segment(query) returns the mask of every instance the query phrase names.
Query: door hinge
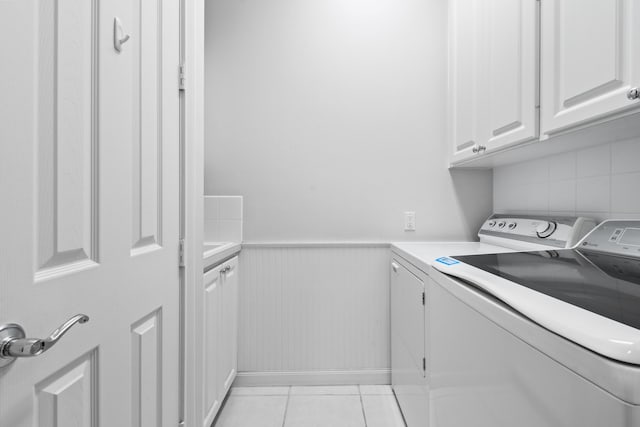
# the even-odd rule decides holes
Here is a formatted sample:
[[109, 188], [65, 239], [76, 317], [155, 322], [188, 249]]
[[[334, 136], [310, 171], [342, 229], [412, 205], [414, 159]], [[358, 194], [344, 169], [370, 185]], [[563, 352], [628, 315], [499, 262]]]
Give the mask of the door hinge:
[[186, 89], [186, 65], [184, 64], [180, 64], [179, 67], [179, 90], [181, 91], [185, 91]]
[[426, 304], [426, 296], [424, 291], [422, 294], [422, 305], [425, 306]]
[[426, 372], [426, 358], [423, 358], [423, 371]]
[[185, 267], [185, 243], [184, 239], [180, 239], [179, 242], [179, 267]]

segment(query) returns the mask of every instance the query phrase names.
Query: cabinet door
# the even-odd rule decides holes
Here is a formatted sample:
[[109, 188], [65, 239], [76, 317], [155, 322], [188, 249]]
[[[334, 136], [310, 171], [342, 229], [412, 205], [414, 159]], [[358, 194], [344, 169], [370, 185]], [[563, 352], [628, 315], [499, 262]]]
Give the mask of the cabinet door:
[[223, 270], [222, 303], [221, 311], [222, 313], [222, 331], [221, 356], [220, 381], [222, 381], [222, 395], [224, 396], [231, 386], [236, 376], [237, 370], [237, 346], [238, 324], [238, 294], [239, 290], [238, 273], [238, 258], [237, 256], [224, 264]]
[[425, 355], [424, 339], [425, 335], [425, 308], [423, 304], [424, 282], [397, 259], [393, 259], [391, 266], [391, 314], [392, 358], [392, 382], [396, 397], [409, 427], [427, 425], [428, 403], [426, 388], [425, 371], [423, 367], [423, 359]]
[[595, 1], [573, 0], [543, 0], [541, 8], [541, 44], [541, 126], [543, 134], [550, 134], [567, 128], [599, 119], [611, 114], [635, 108], [640, 104], [638, 100], [628, 100], [627, 95], [630, 89], [640, 84], [640, 3], [636, 0], [601, 0]]
[[471, 157], [477, 154], [473, 151], [479, 144], [478, 127], [479, 123], [478, 112], [480, 108], [479, 99], [480, 77], [480, 60], [482, 41], [480, 36], [482, 17], [482, 8], [479, 0], [452, 0], [449, 7], [450, 33], [450, 65], [449, 69], [450, 87], [450, 105], [449, 120], [450, 138], [452, 146], [452, 163], [456, 163]]
[[222, 276], [221, 272], [222, 266], [218, 266], [204, 274], [204, 289], [202, 302], [204, 306], [204, 324], [202, 330], [203, 336], [202, 340], [203, 346], [203, 373], [204, 379], [203, 383], [204, 415], [204, 422], [203, 427], [210, 427], [219, 409], [224, 396], [221, 383], [224, 379], [219, 374], [219, 368], [221, 356], [220, 335], [222, 316], [221, 317]]
[[481, 145], [486, 146], [487, 152], [535, 139], [538, 135], [538, 5], [536, 0], [487, 0], [485, 4], [482, 34], [484, 34], [484, 46], [482, 50], [482, 63], [480, 96], [484, 105], [479, 109]]
[[414, 372], [419, 371], [422, 377], [423, 371], [424, 343], [424, 307], [423, 302], [424, 284], [422, 280], [394, 259], [392, 263], [391, 293], [392, 303], [392, 336], [399, 341], [397, 348], [392, 349], [393, 355], [397, 356], [395, 362], [406, 360], [407, 365], [398, 367], [400, 372]]

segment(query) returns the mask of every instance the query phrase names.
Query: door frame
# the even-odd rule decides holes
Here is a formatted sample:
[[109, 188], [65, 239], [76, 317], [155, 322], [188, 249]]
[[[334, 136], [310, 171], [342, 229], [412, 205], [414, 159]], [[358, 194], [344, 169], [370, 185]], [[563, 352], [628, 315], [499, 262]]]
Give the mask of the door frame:
[[203, 269], [202, 246], [203, 241], [204, 149], [204, 56], [205, 0], [181, 0], [181, 62], [184, 66], [185, 84], [180, 99], [181, 109], [181, 205], [181, 237], [184, 241], [184, 266], [181, 271], [181, 368], [181, 394], [180, 411], [181, 427], [202, 427], [202, 400], [197, 385], [197, 376], [199, 369], [196, 363], [196, 352], [188, 349], [199, 349], [199, 331], [196, 317], [199, 292], [203, 285]]

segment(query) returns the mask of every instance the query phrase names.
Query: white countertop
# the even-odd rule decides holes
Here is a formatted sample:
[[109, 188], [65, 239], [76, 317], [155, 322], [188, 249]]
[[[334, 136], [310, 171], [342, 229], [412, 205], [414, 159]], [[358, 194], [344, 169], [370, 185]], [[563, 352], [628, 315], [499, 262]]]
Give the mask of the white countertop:
[[236, 242], [204, 242], [203, 247], [203, 268], [206, 269], [217, 264], [226, 259], [240, 252], [241, 248], [241, 244]]

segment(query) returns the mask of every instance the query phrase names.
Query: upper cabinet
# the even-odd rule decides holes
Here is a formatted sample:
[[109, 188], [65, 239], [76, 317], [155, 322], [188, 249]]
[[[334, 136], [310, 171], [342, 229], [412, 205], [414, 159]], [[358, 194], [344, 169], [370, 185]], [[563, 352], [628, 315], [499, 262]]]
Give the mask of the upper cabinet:
[[477, 154], [498, 150], [507, 146], [535, 139], [538, 135], [538, 21], [536, 0], [452, 0], [450, 5], [450, 121], [453, 146], [453, 162], [462, 161]]
[[[466, 164], [473, 166], [484, 163], [484, 154], [506, 153], [505, 148], [519, 147], [502, 156], [513, 161], [527, 160], [530, 153], [545, 154], [545, 144], [534, 144], [542, 147], [520, 147], [525, 143], [562, 135], [575, 134], [577, 129], [618, 118], [630, 113], [640, 112], [640, 67], [640, 0], [449, 0], [450, 38], [450, 61], [449, 65], [450, 93], [449, 123], [453, 165]], [[549, 153], [562, 149], [549, 143]]]
[[453, 145], [453, 162], [465, 159], [476, 153], [480, 144], [479, 133], [479, 113], [481, 109], [480, 96], [480, 73], [481, 43], [478, 37], [481, 31], [482, 13], [482, 0], [450, 0], [450, 110], [449, 114], [450, 122], [450, 135]]
[[488, 152], [537, 138], [538, 134], [538, 40], [537, 0], [485, 0], [484, 5], [485, 14], [483, 35], [484, 41], [483, 55], [482, 102], [480, 113], [483, 144]]
[[640, 3], [636, 0], [601, 0], [595, 1], [573, 0], [543, 0], [541, 12], [541, 38], [542, 50], [541, 71], [542, 133], [551, 134], [590, 121], [638, 107], [638, 103], [629, 92], [640, 85]]

